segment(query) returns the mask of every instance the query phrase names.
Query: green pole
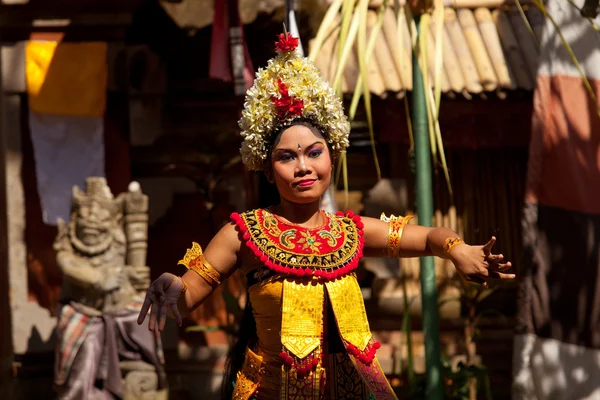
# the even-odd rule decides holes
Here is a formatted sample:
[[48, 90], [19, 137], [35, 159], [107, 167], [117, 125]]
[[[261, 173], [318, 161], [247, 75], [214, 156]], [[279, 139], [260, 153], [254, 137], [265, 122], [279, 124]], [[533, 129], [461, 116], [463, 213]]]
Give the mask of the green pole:
[[[412, 118], [414, 139], [416, 172], [416, 205], [419, 224], [425, 226], [431, 226], [433, 215], [432, 174], [430, 146], [427, 116], [427, 106], [422, 74], [419, 65], [417, 55], [413, 52], [413, 80], [412, 103]], [[439, 336], [439, 329], [435, 271], [433, 257], [420, 257], [420, 275], [422, 294], [422, 308], [426, 365], [426, 398], [430, 400], [438, 400], [443, 398], [443, 391], [441, 375], [441, 354]], [[420, 16], [415, 16], [417, 34], [420, 35]]]

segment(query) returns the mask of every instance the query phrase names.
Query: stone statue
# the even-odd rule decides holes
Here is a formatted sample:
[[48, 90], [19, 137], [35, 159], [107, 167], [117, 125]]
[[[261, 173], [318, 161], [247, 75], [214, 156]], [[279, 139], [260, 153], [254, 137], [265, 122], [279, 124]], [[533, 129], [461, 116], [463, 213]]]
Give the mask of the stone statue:
[[54, 244], [58, 264], [64, 274], [58, 327], [58, 343], [55, 372], [55, 385], [60, 399], [94, 400], [99, 399], [166, 399], [166, 380], [164, 374], [162, 348], [159, 336], [148, 330], [146, 325], [139, 326], [136, 320], [143, 301], [144, 291], [150, 284], [150, 271], [146, 264], [148, 214], [148, 199], [136, 181], [130, 184], [129, 191], [114, 198], [104, 178], [91, 177], [86, 180], [85, 192], [74, 186], [72, 196], [71, 222], [59, 221], [59, 231]]

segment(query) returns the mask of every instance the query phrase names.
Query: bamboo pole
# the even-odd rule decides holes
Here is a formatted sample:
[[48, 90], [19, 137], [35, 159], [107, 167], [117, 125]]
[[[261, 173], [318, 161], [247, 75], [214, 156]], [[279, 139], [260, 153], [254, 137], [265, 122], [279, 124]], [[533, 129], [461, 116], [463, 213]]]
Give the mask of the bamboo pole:
[[469, 9], [461, 9], [457, 11], [458, 19], [462, 28], [473, 57], [483, 88], [487, 91], [494, 91], [498, 86], [498, 80], [495, 74], [494, 69], [487, 53], [483, 40], [481, 36], [472, 11]]
[[[385, 39], [392, 57], [395, 68], [400, 78], [401, 84], [404, 89], [412, 89], [412, 65], [410, 45], [405, 45], [404, 43], [400, 43], [397, 33], [398, 28], [394, 12], [391, 8], [387, 8], [384, 14], [382, 28]], [[405, 29], [403, 36], [406, 35], [408, 39], [409, 34], [405, 24], [399, 28], [401, 29]]]
[[468, 92], [473, 93], [481, 93], [483, 89], [479, 77], [478, 73], [463, 31], [458, 21], [455, 11], [449, 8], [445, 9], [445, 27], [446, 27], [462, 71], [465, 82], [465, 86]]
[[[385, 31], [380, 33], [380, 36], [375, 44], [374, 51], [375, 59], [378, 65], [384, 83], [387, 90], [393, 92], [399, 92], [402, 88], [401, 82], [389, 49], [389, 48]], [[372, 24], [375, 24], [377, 17], [376, 11], [369, 11], [368, 16], [369, 20], [372, 20]]]
[[[413, 68], [412, 119], [415, 144], [417, 212], [420, 224], [426, 226], [431, 226], [433, 213], [431, 155], [429, 140], [427, 116], [427, 100], [418, 55], [413, 55]], [[432, 257], [420, 257], [420, 272], [424, 336], [426, 357], [426, 399], [437, 400], [443, 398], [443, 390], [441, 378], [441, 353], [439, 337], [439, 327], [437, 301], [437, 291], [434, 262]], [[415, 21], [418, 36], [420, 16], [416, 15]]]
[[514, 34], [512, 27], [505, 12], [498, 9], [493, 11], [492, 16], [496, 26], [508, 63], [510, 66], [510, 70], [514, 76], [518, 87], [528, 90], [532, 90], [534, 85], [526, 63], [521, 53], [517, 39]]
[[[505, 6], [513, 6], [516, 4], [516, 0], [444, 0], [444, 6], [456, 9], [467, 8], [473, 9], [481, 7], [488, 8], [499, 8]], [[533, 0], [521, 0], [520, 3], [523, 4], [531, 4]]]
[[460, 68], [460, 65], [446, 26], [444, 26], [443, 35], [443, 60], [445, 69], [447, 73], [450, 87], [455, 92], [459, 93], [465, 90], [465, 80], [462, 72]]
[[[435, 57], [436, 39], [434, 36], [435, 24], [433, 21], [430, 23], [430, 27], [428, 31], [428, 65], [429, 69], [431, 86], [434, 87], [435, 77]], [[440, 85], [442, 93], [447, 93], [450, 89], [450, 87], [447, 74], [443, 65], [442, 64], [441, 75], [441, 80]]]
[[[444, 7], [449, 7], [457, 9], [464, 8], [472, 8], [472, 9], [480, 7], [491, 8], [499, 8], [505, 6], [514, 6], [517, 2], [514, 0], [444, 0]], [[370, 8], [377, 8], [382, 5], [384, 0], [370, 0], [369, 5]], [[520, 0], [521, 4], [532, 4], [532, 0]], [[400, 0], [399, 3], [402, 6], [407, 2], [404, 0]], [[390, 7], [392, 7], [394, 2], [390, 1]]]
[[353, 49], [350, 53], [346, 62], [346, 65], [343, 73], [344, 77], [344, 81], [346, 81], [348, 86], [348, 91], [353, 94], [356, 89], [356, 84], [360, 75], [360, 71], [357, 58]]
[[[314, 62], [319, 69], [324, 80], [331, 82], [333, 80], [337, 63], [336, 49], [340, 30], [339, 21], [339, 17], [338, 17], [331, 30], [318, 52]], [[314, 38], [309, 43], [309, 48], [314, 47]]]
[[[386, 88], [381, 74], [380, 69], [374, 57], [372, 57], [370, 62], [368, 63], [367, 67], [369, 87], [369, 91], [374, 94], [382, 98], [386, 97]], [[367, 37], [370, 38], [375, 24], [376, 24], [377, 18], [373, 11], [369, 11], [367, 15]], [[355, 47], [355, 50], [358, 51], [358, 47]]]
[[474, 15], [479, 27], [483, 41], [490, 57], [491, 62], [498, 79], [499, 86], [508, 89], [516, 89], [516, 82], [512, 81], [509, 71], [502, 49], [497, 29], [493, 21], [491, 13], [488, 8], [479, 8], [475, 10]]

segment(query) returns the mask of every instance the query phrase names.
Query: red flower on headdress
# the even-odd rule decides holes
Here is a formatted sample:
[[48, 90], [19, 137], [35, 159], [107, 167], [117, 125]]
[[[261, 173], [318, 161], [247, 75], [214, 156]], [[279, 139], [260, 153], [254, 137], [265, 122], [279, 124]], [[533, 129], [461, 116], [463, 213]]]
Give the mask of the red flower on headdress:
[[288, 89], [284, 82], [279, 78], [277, 82], [279, 87], [280, 97], [272, 97], [271, 101], [272, 100], [276, 108], [276, 112], [278, 117], [283, 120], [289, 117], [301, 116], [303, 109], [303, 100], [299, 99], [296, 99], [289, 95]]
[[275, 42], [276, 51], [280, 53], [289, 52], [295, 51], [299, 43], [299, 39], [293, 36], [287, 32], [279, 34], [278, 42]]

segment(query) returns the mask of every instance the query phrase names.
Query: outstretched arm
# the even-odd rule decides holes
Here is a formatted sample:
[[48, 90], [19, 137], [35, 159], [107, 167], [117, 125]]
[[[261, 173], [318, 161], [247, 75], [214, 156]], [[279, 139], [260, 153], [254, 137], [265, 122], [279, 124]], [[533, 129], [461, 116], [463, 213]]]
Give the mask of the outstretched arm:
[[237, 265], [241, 242], [234, 224], [230, 223], [222, 228], [211, 241], [203, 252], [204, 259], [215, 271], [219, 276], [217, 280], [208, 278], [190, 268], [181, 278], [169, 273], [165, 273], [152, 283], [147, 292], [146, 297], [137, 321], [141, 325], [150, 309], [149, 329], [154, 330], [157, 326], [159, 330], [163, 330], [166, 322], [166, 315], [172, 315], [180, 326], [182, 322], [182, 316], [186, 316], [191, 311], [197, 307], [212, 293], [219, 283], [233, 273]]
[[[504, 262], [503, 254], [497, 255], [492, 254], [491, 250], [496, 240], [494, 236], [487, 244], [474, 246], [462, 243], [462, 239], [449, 251], [445, 249], [448, 239], [460, 239], [459, 235], [450, 229], [442, 227], [434, 228], [415, 225], [406, 225], [403, 229], [398, 247], [398, 253], [400, 257], [419, 257], [432, 255], [451, 260], [459, 273], [467, 280], [483, 283], [492, 279], [513, 279], [516, 275], [504, 273], [512, 267], [511, 262]], [[388, 236], [390, 228], [389, 223], [372, 218], [363, 217], [365, 246], [364, 252], [365, 256], [383, 257], [388, 255]]]

